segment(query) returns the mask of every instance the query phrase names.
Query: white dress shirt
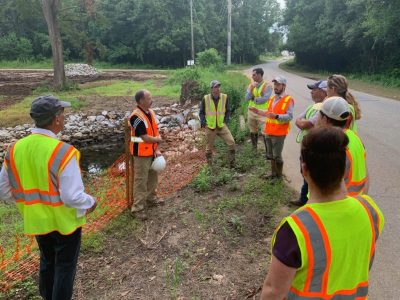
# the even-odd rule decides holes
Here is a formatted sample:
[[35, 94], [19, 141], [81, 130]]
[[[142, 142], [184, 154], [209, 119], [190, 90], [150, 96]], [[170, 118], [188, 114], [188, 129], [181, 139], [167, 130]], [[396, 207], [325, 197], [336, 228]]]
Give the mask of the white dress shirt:
[[[59, 176], [59, 190], [61, 201], [68, 207], [77, 208], [77, 218], [85, 215], [87, 209], [91, 208], [95, 202], [94, 198], [84, 192], [84, 188], [80, 170], [78, 163], [74, 156], [67, 164]], [[11, 192], [11, 187], [8, 176], [8, 171], [4, 163], [0, 173], [0, 199], [5, 201], [14, 203], [15, 201]], [[51, 131], [40, 128], [34, 128], [31, 133], [42, 134], [55, 138], [58, 137]]]

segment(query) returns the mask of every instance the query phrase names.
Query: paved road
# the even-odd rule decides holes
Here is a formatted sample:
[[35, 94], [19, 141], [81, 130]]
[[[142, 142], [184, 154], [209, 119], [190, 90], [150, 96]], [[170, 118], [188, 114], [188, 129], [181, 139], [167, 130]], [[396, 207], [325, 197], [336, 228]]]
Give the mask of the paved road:
[[[379, 97], [361, 92], [353, 91], [356, 98], [360, 103], [363, 117], [358, 121], [359, 134], [367, 149], [367, 162], [371, 179], [370, 194], [376, 201], [384, 213], [386, 223], [383, 233], [378, 242], [373, 269], [370, 279], [370, 285], [369, 300], [395, 300], [400, 299], [400, 244], [400, 204], [400, 101]], [[295, 99], [295, 115], [301, 114], [311, 102], [310, 94], [306, 84], [314, 81], [281, 70], [278, 66], [279, 62], [270, 62], [254, 67], [262, 67], [265, 72], [264, 78], [270, 82], [276, 74], [282, 74], [288, 79], [287, 92]], [[297, 190], [301, 188], [302, 179], [299, 173], [299, 146], [295, 141], [297, 131], [295, 124], [286, 141], [283, 155], [285, 161], [284, 172], [291, 180], [290, 184]], [[250, 68], [246, 73], [252, 73]]]

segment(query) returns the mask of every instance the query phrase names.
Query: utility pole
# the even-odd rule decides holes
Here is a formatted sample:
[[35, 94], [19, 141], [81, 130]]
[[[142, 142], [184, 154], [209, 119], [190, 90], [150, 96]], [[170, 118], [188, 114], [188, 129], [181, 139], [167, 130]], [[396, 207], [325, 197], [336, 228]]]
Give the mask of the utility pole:
[[190, 8], [191, 24], [191, 57], [194, 62], [194, 39], [193, 22], [193, 0], [190, 0]]
[[231, 22], [232, 4], [231, 0], [227, 0], [228, 2], [228, 10], [227, 8], [228, 14], [228, 22], [227, 27], [228, 25], [227, 32], [227, 65], [231, 65], [231, 34], [232, 26]]

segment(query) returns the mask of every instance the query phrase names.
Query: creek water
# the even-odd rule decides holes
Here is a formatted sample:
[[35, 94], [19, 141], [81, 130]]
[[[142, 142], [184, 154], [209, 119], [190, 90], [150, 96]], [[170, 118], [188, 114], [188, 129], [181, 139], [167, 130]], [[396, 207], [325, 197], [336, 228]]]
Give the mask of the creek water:
[[81, 159], [80, 164], [83, 171], [92, 174], [97, 174], [101, 172], [109, 167], [123, 154], [125, 150], [125, 146], [123, 142], [116, 142], [116, 143], [91, 146], [82, 147], [79, 149], [81, 153]]

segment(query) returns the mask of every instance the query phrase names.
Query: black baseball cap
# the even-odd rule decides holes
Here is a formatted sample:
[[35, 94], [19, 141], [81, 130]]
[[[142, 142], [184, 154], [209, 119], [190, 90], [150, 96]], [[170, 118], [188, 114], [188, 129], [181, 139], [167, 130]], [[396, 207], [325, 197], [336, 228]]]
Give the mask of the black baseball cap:
[[61, 101], [52, 95], [47, 95], [45, 96], [41, 96], [34, 100], [31, 105], [30, 114], [31, 118], [37, 123], [45, 123], [50, 120], [59, 112], [66, 107], [71, 107], [71, 102]]

